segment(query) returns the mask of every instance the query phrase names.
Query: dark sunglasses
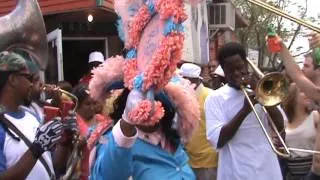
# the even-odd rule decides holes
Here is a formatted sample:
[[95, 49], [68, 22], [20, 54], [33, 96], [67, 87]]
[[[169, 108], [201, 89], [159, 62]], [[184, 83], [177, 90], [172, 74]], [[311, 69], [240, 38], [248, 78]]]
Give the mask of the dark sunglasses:
[[35, 76], [31, 74], [23, 73], [16, 73], [16, 75], [21, 76], [22, 76], [28, 80], [28, 81], [33, 82], [35, 81]]

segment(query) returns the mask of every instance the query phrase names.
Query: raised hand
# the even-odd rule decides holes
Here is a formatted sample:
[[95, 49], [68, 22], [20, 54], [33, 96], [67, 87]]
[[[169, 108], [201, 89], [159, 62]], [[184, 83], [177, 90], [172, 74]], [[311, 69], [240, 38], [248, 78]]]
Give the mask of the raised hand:
[[282, 40], [275, 31], [273, 26], [269, 26], [268, 29], [268, 33], [266, 37], [267, 46], [270, 52], [273, 53], [277, 53], [281, 51], [282, 47]]
[[134, 123], [130, 121], [129, 114], [137, 105], [138, 103], [144, 99], [144, 95], [139, 91], [134, 89], [129, 93], [127, 100], [126, 105], [124, 112], [122, 116], [122, 119], [129, 123], [130, 124], [134, 124]]
[[310, 48], [314, 49], [315, 48], [320, 48], [320, 34], [318, 33], [312, 33], [308, 35], [309, 38], [309, 42]]

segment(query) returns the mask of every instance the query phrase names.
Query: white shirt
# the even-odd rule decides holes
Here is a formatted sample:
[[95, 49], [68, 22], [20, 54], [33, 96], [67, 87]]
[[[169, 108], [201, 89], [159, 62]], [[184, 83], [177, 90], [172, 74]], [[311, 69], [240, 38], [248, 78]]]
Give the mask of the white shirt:
[[[5, 141], [4, 146], [3, 152], [6, 158], [6, 163], [7, 169], [16, 164], [25, 152], [29, 149], [22, 139], [19, 142], [6, 133]], [[5, 113], [5, 117], [19, 129], [32, 143], [35, 137], [36, 131], [39, 126], [39, 122], [37, 120], [34, 115], [24, 110], [25, 114], [22, 118], [16, 118], [9, 115]], [[46, 170], [39, 159], [25, 180], [39, 180], [37, 179], [46, 180], [50, 180], [49, 176]], [[42, 155], [45, 160], [49, 166], [52, 172], [54, 172], [52, 162], [51, 156], [49, 152], [46, 152]], [[15, 133], [11, 131], [13, 134]]]
[[30, 106], [26, 107], [28, 106], [20, 106], [24, 108], [25, 108], [31, 112], [31, 113], [35, 113], [32, 115], [36, 116], [37, 119], [41, 124], [44, 123], [44, 112], [43, 108], [39, 106], [36, 102], [31, 102]]
[[[281, 180], [282, 178], [280, 167], [276, 155], [272, 150], [253, 112], [250, 112], [244, 120], [235, 134], [221, 149], [218, 149], [219, 153], [218, 172], [217, 180]], [[227, 85], [225, 85], [219, 89], [212, 92], [206, 100], [205, 105], [206, 116], [207, 138], [212, 145], [217, 149], [217, 143], [219, 139], [221, 128], [233, 119], [243, 106], [244, 100], [245, 98], [243, 93]], [[260, 105], [255, 105], [257, 111], [266, 127], [268, 127], [267, 117]]]

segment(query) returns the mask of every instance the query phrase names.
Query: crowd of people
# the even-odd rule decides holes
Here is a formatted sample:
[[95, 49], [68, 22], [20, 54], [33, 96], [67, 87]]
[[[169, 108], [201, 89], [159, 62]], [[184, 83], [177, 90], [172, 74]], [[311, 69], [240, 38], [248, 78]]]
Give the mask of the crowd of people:
[[[176, 108], [165, 93], [158, 93], [154, 98], [163, 104], [165, 113], [159, 124], [148, 126], [135, 125], [129, 120], [129, 113], [135, 105], [137, 93], [133, 92], [126, 88], [117, 88], [109, 91], [107, 98], [98, 100], [90, 96], [89, 83], [96, 74], [90, 73], [80, 80], [78, 85], [72, 87], [70, 83], [62, 81], [52, 88], [47, 88], [45, 101], [40, 98], [44, 86], [40, 80], [38, 67], [29, 57], [18, 52], [1, 51], [0, 58], [1, 87], [0, 100], [1, 107], [0, 144], [0, 179], [54, 179], [65, 176], [68, 168], [68, 160], [74, 150], [75, 136], [79, 138], [79, 159], [72, 174], [73, 179], [196, 179], [202, 180], [251, 179], [272, 179], [276, 180], [319, 179], [320, 172], [319, 155], [311, 152], [292, 151], [289, 158], [282, 158], [273, 152], [252, 110], [241, 89], [244, 84], [256, 87], [257, 79], [249, 72], [245, 50], [241, 44], [233, 42], [223, 45], [218, 54], [218, 67], [210, 69], [211, 87], [205, 87], [201, 73], [201, 67], [191, 63], [183, 63], [177, 73], [179, 77], [188, 80], [191, 84], [200, 109], [200, 122], [189, 140], [183, 141], [176, 127]], [[279, 106], [266, 107], [267, 112], [253, 99], [256, 110], [265, 126], [269, 127], [268, 118], [271, 118], [283, 136], [288, 147], [316, 150], [320, 150], [319, 115], [318, 109], [319, 79], [318, 59], [312, 54], [306, 54], [303, 70], [299, 68], [284, 45], [282, 45], [281, 58], [284, 62], [285, 74], [290, 81], [288, 96]], [[62, 108], [65, 101], [72, 102], [71, 98], [61, 93], [60, 88], [77, 96], [77, 106], [75, 112], [48, 120], [48, 107]], [[104, 59], [99, 52], [92, 52], [89, 59], [90, 71], [104, 65]], [[319, 35], [314, 35], [313, 39], [319, 38]], [[315, 49], [319, 44], [312, 45]]]
[[[275, 33], [277, 52], [285, 68], [282, 74], [288, 81], [284, 81], [282, 90], [287, 97], [277, 105], [263, 106], [254, 91], [260, 81], [255, 71], [251, 71], [245, 47], [237, 42], [226, 43], [219, 50], [215, 61], [210, 61], [207, 66], [209, 78], [203, 79], [203, 67], [195, 63], [183, 62], [182, 55], [184, 39], [183, 22], [187, 19], [182, 1], [124, 1], [116, 0], [115, 9], [120, 18], [118, 30], [126, 50], [126, 56], [120, 56], [105, 58], [101, 52], [93, 52], [89, 54], [88, 71], [75, 86], [66, 81], [60, 81], [53, 85], [46, 84], [40, 80], [40, 65], [29, 52], [12, 49], [0, 51], [0, 180], [54, 180], [58, 179], [103, 180], [151, 180], [282, 180], [320, 180], [320, 121], [319, 116], [320, 84], [320, 34], [310, 34], [311, 53], [305, 55], [304, 68], [300, 69], [286, 46]], [[180, 60], [184, 63], [178, 67]], [[270, 133], [271, 139], [265, 135]]]

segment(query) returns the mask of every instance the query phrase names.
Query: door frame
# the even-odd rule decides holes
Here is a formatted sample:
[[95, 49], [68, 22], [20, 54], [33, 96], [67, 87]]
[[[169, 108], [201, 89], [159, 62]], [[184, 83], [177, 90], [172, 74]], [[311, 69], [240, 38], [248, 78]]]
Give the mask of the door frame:
[[[57, 48], [56, 56], [57, 58], [58, 77], [58, 81], [60, 81], [64, 80], [63, 63], [63, 56], [62, 39], [62, 30], [59, 28], [56, 29], [47, 34], [47, 38], [48, 44], [50, 43], [54, 43], [54, 47], [55, 45]], [[41, 78], [44, 83], [45, 81], [45, 73], [43, 70], [40, 75], [40, 79]]]

